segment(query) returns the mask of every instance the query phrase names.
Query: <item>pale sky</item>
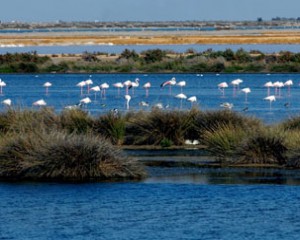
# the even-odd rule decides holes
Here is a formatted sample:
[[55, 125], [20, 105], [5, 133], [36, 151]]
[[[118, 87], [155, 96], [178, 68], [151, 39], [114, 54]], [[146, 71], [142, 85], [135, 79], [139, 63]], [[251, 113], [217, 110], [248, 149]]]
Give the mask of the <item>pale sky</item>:
[[68, 21], [93, 21], [97, 20], [102, 21], [164, 21], [168, 20], [172, 21], [193, 20], [256, 20], [259, 16], [265, 20], [269, 20], [274, 17], [291, 17], [295, 18], [300, 17], [300, 0], [0, 0], [1, 5], [0, 10], [0, 21], [5, 22], [13, 21], [36, 22], [50, 22], [59, 20]]

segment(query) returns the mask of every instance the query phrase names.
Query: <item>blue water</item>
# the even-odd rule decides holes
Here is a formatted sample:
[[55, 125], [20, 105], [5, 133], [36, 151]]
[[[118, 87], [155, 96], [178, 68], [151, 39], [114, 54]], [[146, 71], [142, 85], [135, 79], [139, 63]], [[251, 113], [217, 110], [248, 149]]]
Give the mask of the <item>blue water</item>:
[[[171, 93], [169, 87], [160, 88], [161, 83], [174, 77], [179, 81], [185, 80], [187, 84], [182, 91], [189, 97], [195, 95], [199, 101], [194, 106], [202, 110], [214, 110], [221, 109], [220, 104], [227, 102], [231, 103], [235, 106], [231, 110], [250, 116], [258, 117], [267, 123], [275, 123], [298, 115], [300, 111], [300, 91], [299, 86], [300, 78], [300, 74], [222, 74], [218, 75], [214, 74], [109, 74], [92, 74], [91, 76], [87, 74], [44, 74], [40, 75], [13, 74], [9, 75], [0, 75], [0, 77], [7, 85], [3, 88], [3, 92], [0, 96], [1, 103], [4, 99], [11, 98], [13, 107], [29, 108], [33, 108], [32, 103], [40, 99], [44, 99], [49, 107], [53, 107], [58, 113], [66, 106], [75, 104], [87, 96], [93, 101], [84, 108], [92, 115], [97, 115], [106, 113], [115, 107], [122, 112], [127, 112], [124, 96], [125, 94], [125, 89], [120, 89], [120, 95], [118, 95], [118, 90], [111, 85], [116, 82], [123, 82], [129, 79], [134, 82], [135, 78], [140, 78], [140, 86], [133, 91], [130, 88], [129, 93], [132, 98], [129, 104], [129, 111], [136, 111], [141, 110], [150, 111], [152, 107], [160, 102], [165, 108], [165, 110], [187, 110], [191, 108], [191, 103], [185, 100], [181, 100], [175, 97], [182, 90], [177, 86], [171, 87]], [[295, 84], [291, 87], [289, 96], [287, 87], [283, 87], [275, 102], [270, 103], [264, 99], [267, 95], [267, 90], [264, 86], [265, 82], [270, 81], [286, 81], [291, 78]], [[111, 86], [106, 92], [106, 96], [101, 98], [100, 93], [95, 94], [93, 93], [87, 94], [87, 89], [83, 88], [83, 95], [81, 95], [80, 88], [76, 84], [89, 78], [93, 79], [93, 86], [106, 82]], [[233, 87], [229, 82], [240, 77], [244, 81], [240, 85], [240, 89], [247, 87], [251, 87], [251, 93], [248, 94], [246, 103], [245, 94], [238, 89], [234, 95]], [[216, 85], [225, 81], [229, 86], [225, 91], [224, 97]], [[153, 85], [149, 90], [149, 96], [146, 97], [145, 89], [141, 86], [148, 81]], [[47, 96], [43, 85], [46, 81], [50, 81], [53, 85], [49, 89], [49, 93]], [[141, 101], [148, 102], [149, 107], [143, 107], [140, 105]], [[5, 106], [3, 104], [0, 109], [5, 110]], [[271, 94], [275, 94], [274, 89], [271, 89]], [[248, 111], [242, 111], [248, 106]]]
[[11, 53], [24, 53], [35, 51], [40, 54], [79, 54], [85, 52], [102, 52], [112, 54], [120, 54], [126, 49], [134, 50], [139, 53], [151, 49], [157, 49], [168, 50], [180, 53], [183, 53], [190, 49], [193, 49], [198, 52], [202, 52], [208, 50], [206, 49], [211, 49], [215, 51], [223, 51], [227, 49], [231, 49], [235, 51], [241, 48], [247, 51], [256, 50], [266, 53], [277, 53], [281, 51], [288, 51], [296, 53], [300, 51], [300, 44], [234, 44], [200, 44], [160, 45], [109, 45], [105, 44], [101, 45], [95, 45], [81, 45], [59, 46], [41, 46], [19, 47], [0, 47], [0, 54]]
[[99, 183], [78, 185], [25, 183], [18, 184], [6, 183], [0, 183], [1, 200], [0, 205], [0, 239], [110, 239], [115, 240], [126, 239], [227, 239], [258, 239], [267, 240], [284, 239], [288, 240], [299, 239], [300, 233], [299, 213], [300, 201], [300, 188], [296, 185], [246, 185], [218, 184], [214, 185], [187, 183], [164, 183], [160, 182], [152, 183], [142, 182], [140, 183]]

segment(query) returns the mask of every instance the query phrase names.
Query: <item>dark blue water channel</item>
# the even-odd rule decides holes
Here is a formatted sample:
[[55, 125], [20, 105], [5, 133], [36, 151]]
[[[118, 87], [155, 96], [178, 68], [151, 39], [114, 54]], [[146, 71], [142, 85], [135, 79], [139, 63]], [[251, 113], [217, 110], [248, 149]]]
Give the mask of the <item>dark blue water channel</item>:
[[300, 206], [300, 189], [298, 185], [259, 184], [206, 184], [194, 182], [145, 182], [135, 183], [98, 183], [74, 185], [70, 184], [8, 183], [0, 183], [1, 198], [0, 207], [0, 239], [110, 239], [114, 240], [125, 239], [226, 239], [260, 239], [264, 240], [285, 239], [299, 239], [300, 222], [299, 224], [300, 213], [298, 210]]
[[[185, 100], [181, 100], [175, 97], [182, 92], [188, 97], [197, 96], [197, 101], [193, 106], [202, 110], [213, 110], [222, 109], [221, 104], [225, 102], [232, 103], [233, 107], [230, 111], [235, 111], [245, 115], [258, 117], [267, 123], [275, 123], [298, 115], [300, 111], [300, 89], [299, 85], [300, 79], [300, 74], [219, 74], [192, 73], [194, 74], [94, 74], [90, 75], [86, 74], [52, 74], [34, 75], [18, 74], [0, 75], [0, 78], [7, 84], [3, 88], [0, 97], [1, 102], [8, 98], [12, 100], [12, 107], [33, 108], [32, 103], [40, 99], [44, 99], [49, 107], [53, 107], [58, 113], [67, 106], [76, 104], [84, 98], [88, 97], [93, 101], [84, 108], [92, 115], [97, 115], [106, 113], [115, 107], [121, 112], [145, 110], [143, 111], [150, 111], [156, 104], [161, 104], [166, 111], [171, 110], [189, 110], [193, 104]], [[137, 78], [141, 79], [139, 87], [129, 90], [129, 94], [131, 98], [128, 111], [125, 101], [125, 88], [120, 89], [120, 95], [117, 89], [112, 84], [118, 82], [125, 82], [127, 79], [133, 81]], [[267, 88], [263, 85], [269, 81], [274, 82], [279, 81], [283, 83], [290, 79], [294, 82], [289, 91], [287, 86], [280, 88], [280, 92], [275, 93], [275, 88], [270, 88], [270, 95], [276, 95], [276, 101], [270, 102], [264, 99], [267, 95]], [[92, 78], [93, 84], [89, 86], [92, 87], [105, 83], [109, 83], [109, 87], [106, 91], [105, 97], [101, 97], [100, 93], [87, 92], [87, 87], [84, 87], [82, 96], [80, 87], [76, 86], [79, 82], [87, 80]], [[177, 82], [182, 81], [186, 81], [186, 86], [181, 89], [179, 86], [173, 86], [171, 89], [167, 86], [163, 88], [160, 87], [161, 83], [170, 79], [175, 76]], [[235, 91], [231, 82], [238, 78], [244, 80]], [[218, 84], [222, 82], [227, 82], [228, 86], [224, 91], [224, 96], [218, 88]], [[145, 89], [142, 87], [146, 82], [150, 82], [149, 96], [147, 98]], [[43, 84], [48, 81], [52, 83], [47, 95]], [[252, 90], [247, 95], [247, 100], [245, 93], [240, 90], [248, 87]], [[142, 101], [147, 103], [150, 106], [141, 106]], [[7, 108], [2, 104], [0, 108], [3, 111]]]

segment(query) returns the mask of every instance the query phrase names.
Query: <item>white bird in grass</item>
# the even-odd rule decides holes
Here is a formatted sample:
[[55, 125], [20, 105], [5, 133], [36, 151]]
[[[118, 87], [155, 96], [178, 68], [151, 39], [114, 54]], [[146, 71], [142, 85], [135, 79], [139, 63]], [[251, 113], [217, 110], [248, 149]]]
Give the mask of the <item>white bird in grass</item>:
[[34, 102], [33, 103], [34, 106], [40, 106], [38, 107], [45, 106], [48, 104], [42, 99], [39, 99], [41, 100], [38, 100]]
[[197, 97], [196, 96], [192, 96], [188, 98], [187, 97], [187, 101], [191, 102], [191, 107], [193, 104], [193, 103], [197, 102]]
[[131, 96], [127, 94], [125, 95], [126, 103], [126, 109], [129, 110], [129, 103], [131, 99]]
[[7, 106], [11, 106], [12, 101], [10, 100], [12, 99], [6, 99], [2, 101], [2, 105], [3, 104]]
[[82, 99], [81, 98], [80, 103], [87, 104], [91, 103], [92, 102], [90, 98], [88, 97]]
[[233, 104], [232, 103], [224, 102], [226, 103], [222, 103], [220, 106], [226, 109], [229, 109], [233, 108]]

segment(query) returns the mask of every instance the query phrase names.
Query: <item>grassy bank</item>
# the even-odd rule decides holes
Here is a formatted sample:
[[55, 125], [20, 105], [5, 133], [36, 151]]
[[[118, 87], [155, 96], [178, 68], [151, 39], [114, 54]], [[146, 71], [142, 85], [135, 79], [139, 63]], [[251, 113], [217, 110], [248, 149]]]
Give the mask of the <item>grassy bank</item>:
[[222, 166], [274, 166], [290, 168], [300, 168], [300, 117], [296, 117], [275, 125], [266, 125], [256, 118], [250, 118], [228, 110], [203, 112], [195, 109], [188, 111], [166, 111], [154, 110], [150, 112], [130, 112], [124, 115], [109, 113], [99, 116], [91, 116], [80, 110], [68, 110], [56, 115], [52, 109], [46, 108], [37, 111], [29, 110], [9, 110], [0, 114], [0, 178], [5, 179], [19, 179], [76, 181], [126, 179], [139, 179], [146, 175], [143, 168], [135, 161], [123, 155], [120, 149], [123, 147], [138, 148], [142, 147], [168, 149], [194, 147], [203, 149], [216, 159], [216, 163]]
[[300, 72], [300, 53], [294, 53], [287, 51], [280, 52], [272, 54], [266, 54], [255, 50], [248, 52], [242, 49], [235, 51], [228, 49], [224, 51], [215, 51], [208, 49], [202, 52], [198, 52], [193, 49], [189, 49], [184, 53], [178, 53], [157, 48], [138, 53], [133, 50], [125, 49], [120, 55], [97, 52], [92, 53], [86, 52], [78, 55], [72, 54], [52, 55], [40, 56], [36, 52], [28, 53], [4, 54], [0, 55], [0, 73], [130, 73], [134, 72], [149, 73], [184, 73], [195, 72], [199, 73], [203, 72], [234, 73], [250, 73], [269, 72], [273, 73], [286, 72]]

